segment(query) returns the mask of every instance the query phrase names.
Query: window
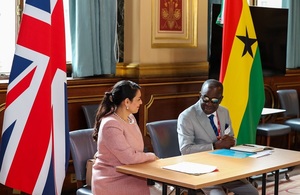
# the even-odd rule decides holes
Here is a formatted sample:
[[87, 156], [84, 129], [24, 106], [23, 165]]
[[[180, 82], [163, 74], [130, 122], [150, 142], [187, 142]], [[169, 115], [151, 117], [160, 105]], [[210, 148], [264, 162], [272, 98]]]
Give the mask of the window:
[[280, 8], [282, 7], [282, 0], [258, 0], [257, 2], [257, 6], [265, 7], [269, 7]]
[[8, 1], [0, 1], [0, 27], [1, 25], [0, 32], [0, 74], [7, 73], [10, 71], [10, 68], [12, 61], [15, 48], [15, 44], [17, 35], [18, 23], [19, 18], [16, 15], [20, 13], [18, 12], [17, 14], [17, 1], [13, 1], [12, 0]]
[[262, 7], [266, 7], [281, 8], [282, 6], [282, 0], [248, 0], [249, 5], [259, 6]]
[[[17, 38], [21, 15], [23, 8], [23, 3], [26, 1], [20, 0], [6, 0], [4, 1], [0, 1], [0, 27], [1, 25], [0, 32], [0, 76], [8, 75], [11, 69], [12, 62], [15, 50], [15, 45]], [[69, 9], [68, 0], [63, 0], [64, 5], [65, 21], [66, 43], [66, 58], [67, 62], [71, 61], [71, 43], [70, 39], [69, 18], [69, 14], [68, 7]]]
[[71, 63], [72, 59], [71, 42], [70, 32], [69, 15], [69, 0], [63, 0], [64, 8], [64, 14], [65, 26], [65, 30], [66, 46], [66, 59], [67, 63]]

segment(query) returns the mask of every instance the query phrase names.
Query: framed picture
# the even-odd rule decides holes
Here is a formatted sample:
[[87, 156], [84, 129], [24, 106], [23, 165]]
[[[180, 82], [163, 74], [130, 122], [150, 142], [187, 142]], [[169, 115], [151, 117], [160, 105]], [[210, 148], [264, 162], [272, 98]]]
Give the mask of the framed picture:
[[198, 0], [152, 0], [152, 39], [151, 43], [153, 48], [171, 48], [176, 47], [180, 48], [189, 47], [197, 47], [197, 4]]

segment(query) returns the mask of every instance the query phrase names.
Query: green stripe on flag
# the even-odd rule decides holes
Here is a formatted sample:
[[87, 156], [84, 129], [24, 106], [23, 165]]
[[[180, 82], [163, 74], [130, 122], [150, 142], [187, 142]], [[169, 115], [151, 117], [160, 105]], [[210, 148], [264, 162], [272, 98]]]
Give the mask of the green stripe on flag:
[[255, 56], [250, 74], [249, 91], [249, 96], [247, 105], [246, 110], [243, 117], [238, 136], [237, 137], [237, 144], [254, 143], [256, 142], [256, 131], [257, 125], [259, 122], [261, 116], [261, 112], [264, 105], [265, 96], [264, 91], [263, 79], [262, 72], [260, 54], [258, 46], [257, 48], [256, 54]]

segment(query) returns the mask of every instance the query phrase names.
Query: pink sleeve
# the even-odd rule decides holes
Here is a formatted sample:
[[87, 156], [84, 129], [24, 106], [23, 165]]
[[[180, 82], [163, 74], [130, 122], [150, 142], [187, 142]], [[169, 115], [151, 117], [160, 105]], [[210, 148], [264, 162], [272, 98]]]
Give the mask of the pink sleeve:
[[[130, 140], [130, 144], [129, 142], [124, 135], [124, 131], [120, 125], [115, 122], [114, 123], [110, 122], [111, 123], [106, 124], [103, 130], [102, 134], [104, 143], [110, 152], [123, 164], [135, 164], [144, 162], [148, 161], [152, 161], [156, 159], [156, 157], [154, 153], [149, 153], [151, 152], [146, 153], [141, 150], [132, 147], [132, 145], [135, 145], [136, 139], [134, 140], [135, 139]], [[139, 134], [140, 138], [139, 141], [143, 142], [143, 140]], [[136, 144], [140, 144], [142, 143], [138, 143]]]

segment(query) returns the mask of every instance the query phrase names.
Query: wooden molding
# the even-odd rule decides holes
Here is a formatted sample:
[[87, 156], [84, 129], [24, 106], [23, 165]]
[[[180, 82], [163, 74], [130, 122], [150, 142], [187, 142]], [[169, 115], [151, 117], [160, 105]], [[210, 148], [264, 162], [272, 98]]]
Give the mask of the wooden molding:
[[121, 63], [117, 64], [116, 71], [116, 76], [121, 77], [132, 77], [136, 78], [153, 77], [171, 77], [194, 76], [207, 76], [208, 74], [208, 62], [196, 62], [194, 63], [171, 63], [151, 64], [147, 64], [129, 63], [131, 64]]

